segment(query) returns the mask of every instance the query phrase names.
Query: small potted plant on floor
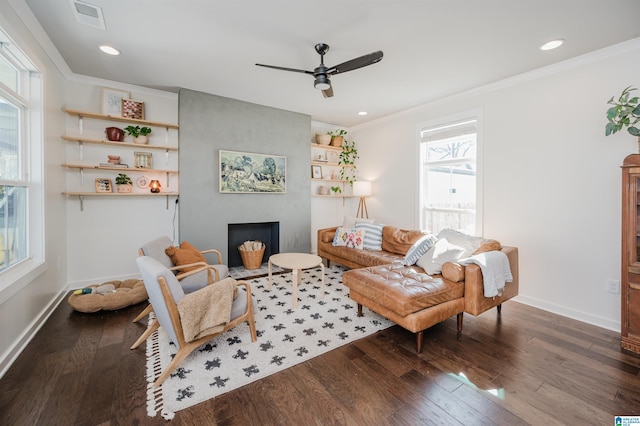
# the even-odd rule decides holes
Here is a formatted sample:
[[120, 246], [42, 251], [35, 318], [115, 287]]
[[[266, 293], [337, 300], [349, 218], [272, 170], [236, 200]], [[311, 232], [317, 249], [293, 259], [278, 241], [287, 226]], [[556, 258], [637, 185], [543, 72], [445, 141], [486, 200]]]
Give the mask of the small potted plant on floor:
[[130, 125], [124, 129], [127, 133], [133, 137], [134, 143], [139, 144], [148, 144], [148, 134], [152, 133], [152, 128], [146, 127], [134, 126]]
[[131, 179], [128, 175], [121, 173], [115, 178], [115, 182], [117, 187], [117, 192], [120, 193], [130, 193], [132, 189], [132, 181]]

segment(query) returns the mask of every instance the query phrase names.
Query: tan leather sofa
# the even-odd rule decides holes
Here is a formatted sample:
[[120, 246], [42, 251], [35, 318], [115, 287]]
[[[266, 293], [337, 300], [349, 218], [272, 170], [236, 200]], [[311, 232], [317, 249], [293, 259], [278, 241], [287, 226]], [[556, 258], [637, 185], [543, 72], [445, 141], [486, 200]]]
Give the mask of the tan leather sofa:
[[362, 305], [416, 334], [416, 346], [418, 354], [422, 350], [424, 330], [456, 314], [459, 332], [462, 328], [463, 312], [478, 315], [494, 307], [500, 312], [501, 304], [518, 294], [518, 251], [517, 247], [501, 246], [501, 251], [506, 254], [510, 265], [513, 281], [506, 284], [501, 296], [485, 297], [482, 272], [478, 265], [472, 264], [464, 266], [454, 262], [446, 262], [442, 268], [442, 274], [430, 276], [418, 265], [405, 266], [401, 263], [407, 251], [423, 234], [418, 231], [407, 231], [385, 225], [383, 232], [383, 251], [359, 250], [351, 248], [333, 246], [332, 243], [337, 227], [327, 228], [318, 230], [318, 255], [326, 259], [328, 264], [332, 261], [353, 269], [343, 274], [343, 282], [350, 290], [350, 297], [358, 303], [358, 314], [362, 315]]

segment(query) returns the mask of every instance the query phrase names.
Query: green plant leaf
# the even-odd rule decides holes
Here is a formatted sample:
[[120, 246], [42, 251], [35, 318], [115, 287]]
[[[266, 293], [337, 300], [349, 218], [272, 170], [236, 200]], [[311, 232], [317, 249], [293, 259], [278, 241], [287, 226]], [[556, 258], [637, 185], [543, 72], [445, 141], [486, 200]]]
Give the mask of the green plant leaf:
[[636, 136], [640, 136], [640, 129], [637, 128], [632, 126], [628, 128], [628, 132], [632, 135], [638, 137]]
[[608, 136], [617, 132], [617, 129], [615, 124], [613, 123], [607, 123], [605, 130], [605, 135]]

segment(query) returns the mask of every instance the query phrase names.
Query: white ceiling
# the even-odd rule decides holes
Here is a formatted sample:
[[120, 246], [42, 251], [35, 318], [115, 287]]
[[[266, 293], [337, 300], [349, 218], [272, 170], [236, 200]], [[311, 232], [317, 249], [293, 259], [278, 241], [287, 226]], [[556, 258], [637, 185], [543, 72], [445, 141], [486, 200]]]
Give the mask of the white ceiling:
[[[166, 90], [190, 89], [311, 115], [314, 120], [348, 127], [574, 57], [640, 36], [640, 1], [636, 0], [334, 0], [85, 0], [102, 9], [106, 24], [106, 31], [76, 22], [70, 0], [12, 0], [26, 2], [70, 70], [76, 74]], [[313, 86], [313, 76], [258, 67], [255, 63], [313, 70], [320, 62], [313, 46], [321, 41], [331, 46], [324, 63], [331, 66], [377, 50], [384, 51], [384, 59], [377, 64], [331, 77], [335, 97], [326, 99]], [[540, 44], [555, 38], [567, 39], [560, 49], [544, 52], [539, 50]], [[122, 56], [112, 57], [98, 51], [99, 44], [109, 44], [122, 51]], [[357, 116], [358, 111], [368, 111], [367, 117]]]

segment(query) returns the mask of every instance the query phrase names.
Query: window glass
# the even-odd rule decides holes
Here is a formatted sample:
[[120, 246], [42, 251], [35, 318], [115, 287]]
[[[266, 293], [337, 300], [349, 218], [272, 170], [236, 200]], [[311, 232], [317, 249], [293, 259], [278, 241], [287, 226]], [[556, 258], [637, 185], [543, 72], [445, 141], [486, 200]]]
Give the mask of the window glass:
[[11, 89], [15, 92], [18, 92], [19, 76], [18, 70], [7, 61], [4, 57], [0, 56], [0, 81]]
[[17, 180], [20, 178], [19, 157], [19, 140], [18, 136], [19, 122], [19, 111], [17, 107], [0, 98], [0, 180]]

